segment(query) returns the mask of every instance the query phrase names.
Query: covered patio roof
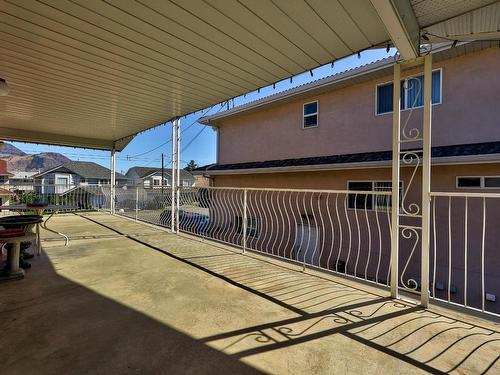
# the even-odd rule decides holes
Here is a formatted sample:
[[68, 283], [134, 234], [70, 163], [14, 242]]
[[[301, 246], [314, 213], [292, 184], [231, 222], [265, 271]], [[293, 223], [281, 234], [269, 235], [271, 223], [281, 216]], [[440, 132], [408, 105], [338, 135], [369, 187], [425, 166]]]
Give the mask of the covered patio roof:
[[0, 139], [45, 143], [101, 149], [123, 149], [137, 133], [184, 115], [197, 111], [369, 48], [391, 44], [398, 48], [403, 59], [411, 59], [418, 55], [422, 30], [429, 28], [431, 38], [491, 38], [498, 34], [498, 1], [395, 0], [275, 1], [172, 0], [167, 2], [148, 0], [134, 1], [0, 0], [0, 78], [6, 80], [10, 90], [8, 96], [0, 97]]

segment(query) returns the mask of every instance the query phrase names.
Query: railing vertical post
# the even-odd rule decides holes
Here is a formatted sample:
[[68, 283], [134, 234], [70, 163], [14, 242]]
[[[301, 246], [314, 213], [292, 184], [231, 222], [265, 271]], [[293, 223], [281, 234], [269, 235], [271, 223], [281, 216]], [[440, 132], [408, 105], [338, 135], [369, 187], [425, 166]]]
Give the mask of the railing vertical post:
[[429, 301], [429, 267], [430, 245], [430, 213], [431, 167], [431, 132], [432, 110], [432, 54], [427, 54], [424, 59], [424, 107], [423, 130], [422, 183], [422, 227], [421, 250], [421, 305], [427, 308]]
[[247, 252], [246, 251], [247, 245], [247, 228], [248, 224], [247, 211], [247, 189], [244, 189], [243, 202], [243, 208], [242, 227], [242, 231], [243, 237], [242, 241], [243, 253]]
[[137, 222], [138, 218], [138, 212], [139, 204], [138, 206], [139, 194], [139, 185], [136, 185], [136, 194], [135, 211], [135, 219]]
[[179, 219], [179, 215], [180, 209], [179, 210], [180, 202], [180, 188], [181, 184], [180, 175], [180, 149], [181, 139], [180, 124], [180, 119], [177, 120], [176, 135], [176, 144], [177, 142], [176, 151], [176, 180], [177, 178], [176, 185], [176, 231], [178, 234], [180, 225]]
[[177, 119], [174, 119], [172, 123], [172, 149], [171, 166], [172, 164], [171, 173], [171, 232], [175, 234], [175, 217], [176, 219], [175, 211], [176, 207], [175, 203], [176, 191], [176, 160], [177, 162], [176, 151], [177, 146], [176, 137], [176, 129]]
[[398, 277], [399, 229], [399, 214], [400, 196], [399, 191], [400, 169], [400, 94], [401, 88], [400, 84], [401, 74], [401, 65], [395, 62], [394, 66], [393, 89], [393, 128], [392, 157], [392, 185], [391, 208], [391, 214], [392, 218], [391, 229], [392, 234], [391, 239], [391, 255], [390, 290], [392, 298], [398, 298]]
[[111, 168], [110, 185], [111, 183], [110, 190], [110, 200], [111, 198], [110, 205], [110, 212], [113, 216], [115, 213], [115, 172], [116, 164], [115, 149], [114, 146], [111, 152]]

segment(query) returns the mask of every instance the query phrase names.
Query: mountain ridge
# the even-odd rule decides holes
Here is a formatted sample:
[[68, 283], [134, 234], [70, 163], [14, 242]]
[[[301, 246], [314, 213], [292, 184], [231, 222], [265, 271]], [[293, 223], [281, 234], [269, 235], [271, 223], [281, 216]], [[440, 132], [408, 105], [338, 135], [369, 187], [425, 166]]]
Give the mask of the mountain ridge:
[[7, 169], [9, 172], [20, 171], [36, 172], [45, 170], [68, 162], [72, 160], [62, 154], [54, 152], [44, 152], [36, 154], [28, 154], [16, 147], [8, 143], [0, 144], [0, 159], [7, 161]]

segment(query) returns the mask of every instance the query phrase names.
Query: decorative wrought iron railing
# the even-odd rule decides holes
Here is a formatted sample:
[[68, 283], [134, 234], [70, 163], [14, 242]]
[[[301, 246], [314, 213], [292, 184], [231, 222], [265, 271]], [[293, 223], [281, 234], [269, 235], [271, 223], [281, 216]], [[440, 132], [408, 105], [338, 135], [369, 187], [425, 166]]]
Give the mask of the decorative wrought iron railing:
[[[77, 185], [67, 184], [41, 184], [25, 183], [23, 184], [8, 184], [0, 185], [0, 197], [2, 206], [11, 206], [21, 204], [42, 203], [61, 206], [72, 207], [71, 209], [64, 208], [63, 211], [104, 210], [109, 210], [110, 204], [110, 185], [93, 185], [81, 184]], [[12, 214], [3, 210], [1, 215]]]
[[[238, 247], [245, 251], [255, 251], [313, 268], [329, 271], [388, 287], [390, 280], [391, 230], [391, 191], [325, 191], [314, 190], [195, 187], [180, 187], [179, 193], [178, 229], [182, 232]], [[431, 299], [496, 315], [500, 315], [500, 305], [497, 301], [500, 291], [500, 229], [500, 194], [433, 192], [431, 196], [430, 286], [429, 291]], [[111, 207], [111, 187], [107, 185], [88, 185], [70, 186], [25, 184], [27, 185], [3, 185], [11, 193], [2, 197], [2, 204], [31, 203], [41, 201], [48, 203], [73, 206], [75, 210], [98, 210], [109, 211]], [[172, 223], [172, 192], [170, 188], [152, 189], [131, 185], [116, 185], [115, 190], [115, 213], [132, 219], [170, 228]], [[419, 236], [409, 236], [400, 229], [398, 285], [400, 289], [421, 291], [420, 275]]]
[[500, 194], [494, 193], [458, 193], [432, 192], [431, 219], [430, 278], [430, 295], [432, 299], [443, 301], [463, 307], [497, 315], [500, 313], [499, 301], [500, 287]]

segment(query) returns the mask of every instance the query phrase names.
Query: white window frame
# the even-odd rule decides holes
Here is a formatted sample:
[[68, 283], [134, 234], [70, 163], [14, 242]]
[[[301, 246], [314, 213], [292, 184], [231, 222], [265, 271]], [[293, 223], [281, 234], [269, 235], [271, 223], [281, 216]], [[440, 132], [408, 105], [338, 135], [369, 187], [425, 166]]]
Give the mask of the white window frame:
[[[500, 175], [484, 175], [468, 176], [463, 175], [459, 176], [456, 176], [456, 189], [463, 190], [473, 189], [476, 190], [500, 190], [500, 187], [486, 187], [485, 184], [485, 179], [488, 178], [500, 178]], [[480, 186], [478, 187], [465, 187], [459, 186], [458, 182], [460, 178], [479, 178], [480, 180]]]
[[[378, 87], [387, 85], [393, 83], [392, 79], [391, 81], [387, 81], [382, 83], [376, 84], [375, 89], [375, 109], [374, 107], [375, 116], [381, 116], [394, 113], [392, 110], [388, 112], [381, 113], [377, 113], [378, 109]], [[441, 67], [433, 70], [431, 72], [440, 71], [440, 94], [439, 101], [435, 103], [432, 103], [432, 106], [439, 105], [443, 103], [443, 92], [442, 88], [443, 84], [443, 68]], [[407, 96], [408, 85], [404, 85], [405, 89], [405, 101], [402, 111], [407, 111], [413, 109], [423, 108], [423, 105], [410, 108], [409, 109], [407, 105], [408, 95]], [[416, 74], [410, 75], [401, 79], [401, 81], [407, 81], [412, 78], [422, 75], [422, 73], [418, 73]]]
[[[319, 102], [318, 100], [314, 100], [309, 102], [303, 103], [303, 114], [302, 129], [306, 129], [317, 128], [319, 125]], [[305, 114], [305, 106], [312, 103], [316, 103], [316, 105], [317, 109], [315, 113]], [[308, 117], [313, 116], [316, 115], [317, 121], [316, 120], [316, 125], [312, 126], [305, 126], [305, 118]]]

